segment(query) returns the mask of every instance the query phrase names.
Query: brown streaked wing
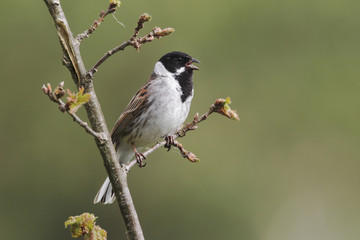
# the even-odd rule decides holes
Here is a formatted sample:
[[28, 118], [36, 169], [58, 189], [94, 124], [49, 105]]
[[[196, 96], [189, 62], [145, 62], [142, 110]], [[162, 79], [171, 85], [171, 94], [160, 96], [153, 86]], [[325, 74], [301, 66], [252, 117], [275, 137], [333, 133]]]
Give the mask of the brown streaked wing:
[[130, 126], [133, 122], [139, 115], [141, 113], [148, 103], [147, 99], [148, 95], [147, 93], [148, 93], [147, 89], [150, 84], [150, 80], [148, 83], [144, 85], [141, 89], [138, 90], [120, 116], [116, 122], [111, 132], [112, 141], [116, 144], [116, 140], [122, 135], [125, 134], [128, 127], [133, 127], [131, 126]]

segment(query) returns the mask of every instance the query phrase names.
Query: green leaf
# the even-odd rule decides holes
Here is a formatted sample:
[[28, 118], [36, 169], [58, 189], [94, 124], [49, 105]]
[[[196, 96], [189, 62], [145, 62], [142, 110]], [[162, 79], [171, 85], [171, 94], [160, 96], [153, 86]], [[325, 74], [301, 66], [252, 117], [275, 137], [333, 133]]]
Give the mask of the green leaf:
[[103, 240], [107, 239], [107, 232], [103, 229], [96, 225], [95, 226], [93, 230], [92, 240]]
[[232, 103], [231, 102], [230, 97], [227, 97], [224, 102], [224, 106], [223, 107], [225, 111], [231, 110], [230, 106], [228, 105]]
[[94, 214], [87, 213], [83, 213], [83, 214], [76, 216], [71, 216], [65, 223], [65, 228], [70, 227], [71, 234], [73, 238], [78, 238], [83, 236], [85, 240], [106, 240], [107, 238], [107, 232], [99, 226], [95, 225], [95, 220], [98, 218], [94, 216]]
[[66, 106], [67, 110], [71, 113], [75, 113], [81, 106], [89, 101], [91, 96], [87, 93], [84, 94], [84, 87], [81, 87], [77, 93], [76, 94], [72, 93], [68, 88], [67, 90], [68, 94]]

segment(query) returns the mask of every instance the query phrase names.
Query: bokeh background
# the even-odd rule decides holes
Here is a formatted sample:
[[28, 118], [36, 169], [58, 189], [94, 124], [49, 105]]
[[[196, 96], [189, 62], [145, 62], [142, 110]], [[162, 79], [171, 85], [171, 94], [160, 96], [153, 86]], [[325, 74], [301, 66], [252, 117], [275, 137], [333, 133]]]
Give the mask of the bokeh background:
[[[195, 73], [195, 95], [188, 120], [197, 112], [204, 113], [216, 98], [231, 96], [233, 108], [238, 110], [241, 120], [237, 122], [214, 115], [181, 140], [188, 150], [193, 151], [202, 161], [194, 165], [181, 157], [177, 150], [170, 151], [160, 150], [149, 157], [146, 168], [132, 170], [129, 181], [134, 201], [147, 239], [238, 239], [251, 240], [344, 239], [351, 240], [360, 238], [360, 117], [359, 110], [360, 2], [353, 0], [315, 0], [295, 1], [281, 0], [167, 1], [125, 1], [115, 16], [127, 27], [122, 27], [110, 15], [93, 35], [82, 43], [81, 50], [86, 66], [90, 67], [108, 50], [128, 39], [140, 15], [147, 11], [153, 18], [140, 35], [145, 35], [155, 26], [176, 28], [175, 34], [143, 46], [139, 53], [130, 48], [113, 56], [96, 73], [95, 86], [110, 129], [135, 91], [146, 81], [155, 63], [164, 53], [174, 50], [185, 51], [201, 61], [201, 70]], [[69, 230], [65, 230], [63, 223], [70, 216], [90, 211], [100, 218], [96, 222], [107, 230], [109, 239], [125, 239], [123, 224], [117, 205], [104, 206], [92, 205], [93, 198], [106, 176], [102, 161], [92, 138], [88, 135], [44, 96], [41, 90], [42, 84], [49, 82], [54, 86], [62, 80], [69, 89], [75, 89], [67, 69], [61, 64], [62, 53], [52, 19], [43, 1], [1, 1], [1, 60], [0, 177], [0, 231], [2, 239], [70, 239]], [[77, 34], [85, 30], [108, 4], [108, 0], [63, 0], [62, 4], [73, 32]], [[84, 108], [78, 113], [85, 119]]]

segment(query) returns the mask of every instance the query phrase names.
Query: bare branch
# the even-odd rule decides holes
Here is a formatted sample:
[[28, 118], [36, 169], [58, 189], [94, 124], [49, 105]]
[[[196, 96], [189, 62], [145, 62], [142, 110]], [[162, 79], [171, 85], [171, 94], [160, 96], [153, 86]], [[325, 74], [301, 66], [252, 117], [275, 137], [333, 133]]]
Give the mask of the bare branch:
[[124, 50], [127, 46], [131, 45], [131, 41], [129, 40], [125, 42], [109, 51], [95, 63], [95, 65], [87, 72], [86, 77], [86, 81], [88, 82], [95, 77], [94, 76], [94, 75], [97, 71], [99, 66], [104, 62], [112, 55], [119, 51], [120, 51]]
[[197, 158], [195, 154], [191, 152], [186, 150], [181, 143], [175, 140], [174, 139], [173, 146], [177, 147], [180, 151], [180, 152], [185, 159], [186, 157], [189, 161], [194, 163], [199, 161], [201, 160]]
[[229, 118], [235, 120], [239, 121], [240, 120], [235, 110], [232, 110], [229, 106], [230, 102], [231, 104], [230, 98], [225, 99], [219, 98], [212, 105], [206, 113], [204, 113], [200, 118], [198, 114], [198, 112], [194, 117], [194, 118], [192, 122], [186, 124], [183, 128], [179, 130], [176, 134], [179, 137], [184, 137], [187, 131], [194, 130], [197, 128], [197, 124], [205, 120], [209, 117], [209, 115], [215, 112], [216, 112]]
[[64, 91], [62, 87], [64, 82], [61, 82], [53, 92], [51, 89], [51, 85], [48, 83], [46, 88], [44, 84], [42, 88], [42, 89], [44, 93], [48, 96], [50, 100], [58, 104], [59, 105], [59, 109], [62, 113], [66, 112], [71, 116], [74, 121], [84, 128], [86, 132], [90, 134], [101, 142], [106, 142], [106, 138], [100, 133], [94, 131], [87, 123], [87, 122], [82, 121], [75, 113], [69, 110], [69, 109], [64, 102], [60, 99], [63, 95], [65, 91]]
[[[235, 120], [240, 120], [235, 110], [231, 110], [229, 104], [231, 103], [230, 98], [225, 99], [219, 98], [211, 106], [207, 112], [200, 117], [198, 113], [195, 114], [193, 121], [186, 124], [177, 132], [175, 134], [174, 138], [184, 137], [188, 131], [194, 130], [198, 128], [197, 124], [207, 119], [211, 113], [216, 112], [229, 118]], [[188, 151], [184, 149], [183, 145], [179, 141], [175, 141], [171, 144], [179, 149], [183, 157], [187, 159], [192, 162], [196, 162], [200, 160], [193, 153]], [[166, 140], [161, 142], [159, 142], [141, 154], [147, 158], [147, 156], [166, 144]], [[134, 159], [127, 164], [123, 166], [129, 172], [132, 167], [136, 165], [137, 161], [138, 160]]]
[[124, 42], [120, 45], [107, 52], [104, 56], [99, 59], [91, 69], [87, 72], [85, 81], [90, 81], [94, 78], [94, 74], [96, 73], [100, 65], [105, 62], [108, 58], [119, 51], [123, 51], [126, 47], [131, 46], [138, 50], [140, 49], [143, 44], [153, 41], [155, 38], [159, 39], [170, 34], [175, 31], [173, 28], [168, 28], [162, 29], [158, 27], [153, 28], [153, 30], [148, 34], [142, 37], [138, 37], [140, 31], [143, 27], [145, 22], [151, 21], [151, 17], [148, 13], [143, 13], [139, 18], [137, 26], [135, 29], [133, 34], [130, 39]]
[[97, 28], [104, 20], [107, 15], [115, 12], [120, 5], [120, 2], [115, 2], [111, 1], [108, 7], [108, 9], [104, 12], [105, 11], [101, 11], [99, 18], [96, 20], [94, 22], [86, 31], [82, 33], [77, 35], [76, 40], [80, 43], [84, 38], [88, 38], [90, 34], [92, 34]]
[[142, 14], [139, 18], [139, 19], [137, 23], [138, 24], [137, 27], [136, 27], [133, 35], [130, 39], [132, 42], [138, 35], [140, 30], [144, 27], [144, 23], [149, 21], [151, 20], [151, 16], [149, 14], [146, 13]]
[[[175, 140], [174, 141], [172, 144], [172, 145], [180, 150], [180, 152], [184, 158], [186, 158], [191, 162], [196, 162], [201, 160], [197, 158], [195, 154], [191, 152], [186, 150], [181, 143]], [[145, 156], [145, 158], [159, 148], [165, 146], [166, 142], [167, 141], [164, 141], [156, 143], [153, 147], [152, 147], [142, 153], [141, 155]], [[126, 164], [127, 165], [123, 165], [123, 169], [124, 167], [128, 173], [129, 172], [131, 168], [137, 164], [137, 160], [135, 159]]]

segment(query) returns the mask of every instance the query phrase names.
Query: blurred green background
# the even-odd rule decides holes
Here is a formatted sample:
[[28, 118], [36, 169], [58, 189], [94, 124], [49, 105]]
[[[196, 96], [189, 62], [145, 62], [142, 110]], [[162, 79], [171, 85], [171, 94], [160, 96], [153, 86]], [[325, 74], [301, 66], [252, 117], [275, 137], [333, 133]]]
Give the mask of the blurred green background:
[[[332, 0], [293, 1], [283, 0], [167, 1], [125, 1], [115, 15], [126, 27], [121, 27], [110, 15], [89, 40], [85, 39], [81, 47], [83, 58], [88, 69], [108, 50], [128, 39], [140, 15], [144, 12], [151, 14], [153, 19], [140, 34], [145, 35], [155, 26], [176, 28], [175, 34], [143, 46], [139, 54], [130, 48], [113, 56], [96, 73], [95, 86], [110, 129], [135, 91], [148, 79], [156, 61], [165, 53], [174, 50], [185, 51], [201, 61], [200, 71], [195, 73], [195, 95], [188, 120], [197, 112], [204, 113], [216, 98], [231, 96], [233, 108], [238, 110], [241, 120], [237, 122], [214, 115], [181, 141], [187, 149], [193, 151], [202, 161], [194, 165], [181, 157], [177, 150], [170, 151], [160, 150], [149, 157], [145, 169], [134, 168], [128, 177], [134, 201], [147, 239], [238, 239], [251, 240], [344, 239], [351, 240], [360, 238], [360, 129], [359, 118], [360, 2], [353, 0], [336, 1]], [[65, 81], [65, 88], [76, 89], [67, 70], [61, 63], [62, 53], [53, 22], [43, 1], [1, 1], [0, 6], [2, 27], [1, 40], [1, 103], [0, 231], [2, 239], [70, 239], [70, 233], [62, 226], [68, 216], [90, 211], [99, 217], [97, 223], [107, 230], [109, 239], [125, 239], [123, 224], [117, 204], [108, 206], [92, 205], [93, 198], [106, 176], [102, 161], [92, 138], [88, 135], [44, 96], [41, 90], [42, 84], [49, 82], [54, 86], [61, 81]], [[108, 1], [63, 0], [62, 5], [74, 34], [84, 31], [107, 5]], [[85, 119], [84, 108], [78, 113]]]

